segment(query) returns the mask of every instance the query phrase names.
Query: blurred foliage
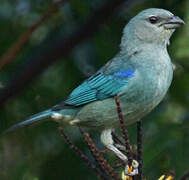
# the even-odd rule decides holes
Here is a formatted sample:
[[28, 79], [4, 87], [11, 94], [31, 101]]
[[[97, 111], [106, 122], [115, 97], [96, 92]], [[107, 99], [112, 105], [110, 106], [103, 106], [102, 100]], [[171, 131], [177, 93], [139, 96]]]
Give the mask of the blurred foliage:
[[[49, 68], [31, 85], [15, 98], [10, 100], [1, 110], [0, 120], [1, 122], [1, 131], [33, 114], [50, 107], [64, 99], [71, 91], [85, 79], [86, 72], [92, 72], [101, 66], [108, 60], [115, 55], [118, 50], [123, 27], [128, 20], [138, 12], [146, 8], [155, 7], [168, 9], [185, 20], [186, 26], [177, 31], [171, 41], [171, 45], [169, 51], [176, 66], [175, 76], [169, 92], [164, 101], [148, 116], [143, 120], [144, 138], [144, 174], [147, 179], [157, 179], [162, 174], [174, 169], [177, 178], [184, 174], [185, 171], [189, 169], [189, 66], [189, 25], [189, 1], [185, 0], [180, 1], [176, 0], [151, 0], [136, 4], [129, 8], [126, 3], [111, 17], [91, 39], [75, 48], [66, 61], [60, 61]], [[58, 180], [62, 179], [71, 180], [78, 179], [93, 180], [97, 179], [96, 175], [72, 152], [62, 139], [57, 129], [58, 125], [52, 122], [46, 122], [35, 127], [20, 130], [0, 138], [0, 179], [5, 180], [50, 180], [54, 179]], [[35, 32], [29, 42], [17, 57], [0, 72], [0, 89], [12, 78], [28, 56], [36, 52], [36, 47], [40, 47], [41, 43], [50, 37], [56, 38], [60, 35], [66, 35], [75, 28], [83, 21], [90, 16], [92, 11], [100, 6], [103, 1], [89, 0], [78, 1], [76, 0], [71, 0], [69, 4], [63, 5], [53, 17], [51, 18]], [[22, 33], [42, 16], [54, 1], [52, 0], [30, 0], [26, 1], [16, 0], [0, 0], [0, 25], [1, 29], [0, 38], [0, 54], [5, 53]], [[67, 132], [77, 146], [90, 156], [89, 151], [80, 138], [77, 128], [67, 128]], [[136, 124], [132, 124], [128, 129], [132, 144], [136, 144]], [[95, 142], [99, 138], [99, 134], [92, 132]], [[114, 158], [110, 152], [109, 159]], [[103, 148], [102, 144], [96, 144], [101, 148]]]

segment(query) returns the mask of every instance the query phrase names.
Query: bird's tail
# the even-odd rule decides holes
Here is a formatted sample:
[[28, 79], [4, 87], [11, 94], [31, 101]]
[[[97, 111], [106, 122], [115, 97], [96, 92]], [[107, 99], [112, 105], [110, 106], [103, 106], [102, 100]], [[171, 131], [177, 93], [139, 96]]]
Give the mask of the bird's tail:
[[26, 127], [40, 122], [47, 119], [47, 118], [52, 117], [50, 116], [54, 113], [53, 112], [52, 110], [47, 110], [42, 112], [41, 112], [29, 117], [29, 118], [26, 119], [26, 120], [16, 124], [4, 131], [3, 134], [6, 133], [13, 131], [19, 128]]

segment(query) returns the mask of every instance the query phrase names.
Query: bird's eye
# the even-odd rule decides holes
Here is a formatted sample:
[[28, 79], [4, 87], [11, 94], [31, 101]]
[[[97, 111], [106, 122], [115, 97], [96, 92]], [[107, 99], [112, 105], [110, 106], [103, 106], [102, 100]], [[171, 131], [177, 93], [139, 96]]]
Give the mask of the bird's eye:
[[154, 24], [158, 22], [158, 17], [154, 16], [150, 16], [152, 17], [149, 17], [149, 20], [151, 24]]

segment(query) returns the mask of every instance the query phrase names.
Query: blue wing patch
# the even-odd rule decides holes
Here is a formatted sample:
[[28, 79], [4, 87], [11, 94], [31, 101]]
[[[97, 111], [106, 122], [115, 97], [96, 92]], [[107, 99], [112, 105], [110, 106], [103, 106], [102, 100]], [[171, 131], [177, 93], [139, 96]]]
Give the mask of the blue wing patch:
[[133, 76], [134, 72], [134, 70], [128, 70], [124, 71], [120, 71], [113, 74], [116, 76], [121, 77], [127, 77], [128, 78]]
[[122, 88], [125, 87], [128, 82], [130, 78], [134, 76], [134, 70], [127, 70], [125, 71], [120, 71], [110, 75], [106, 75], [102, 73], [98, 73], [85, 81], [79, 86], [75, 89], [72, 92], [68, 98], [64, 103], [68, 105], [78, 106], [92, 102], [98, 100], [100, 100], [113, 96], [121, 91]]

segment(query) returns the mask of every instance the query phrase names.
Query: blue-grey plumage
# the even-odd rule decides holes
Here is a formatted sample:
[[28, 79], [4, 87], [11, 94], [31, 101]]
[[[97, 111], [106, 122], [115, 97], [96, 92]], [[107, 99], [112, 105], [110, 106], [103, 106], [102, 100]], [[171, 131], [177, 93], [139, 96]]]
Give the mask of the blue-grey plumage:
[[43, 120], [47, 120], [46, 119], [51, 117], [53, 112], [49, 109], [50, 110], [46, 110], [42, 112], [35, 114], [27, 118], [26, 120], [14, 125], [8, 129], [3, 132], [4, 133], [5, 133], [16, 130], [17, 129], [23, 127], [32, 126], [30, 125], [36, 124]]
[[167, 10], [152, 8], [143, 11], [130, 20], [123, 30], [123, 35], [121, 40], [120, 51], [116, 56], [91, 77], [83, 82], [80, 86], [76, 88], [64, 102], [59, 104], [48, 110], [33, 116], [26, 121], [14, 126], [7, 131], [12, 130], [16, 128], [32, 124], [38, 122], [46, 117], [50, 118], [60, 123], [67, 123], [71, 125], [81, 126], [89, 128], [96, 128], [102, 130], [101, 140], [106, 146], [108, 148], [115, 152], [120, 158], [126, 161], [127, 157], [122, 154], [113, 144], [111, 136], [111, 131], [117, 127], [118, 127], [119, 123], [114, 96], [117, 94], [120, 100], [123, 114], [127, 124], [133, 123], [151, 111], [154, 107], [158, 105], [165, 95], [172, 81], [173, 71], [172, 64], [167, 49], [167, 45], [169, 44], [169, 40], [175, 29], [184, 24], [184, 21]]

